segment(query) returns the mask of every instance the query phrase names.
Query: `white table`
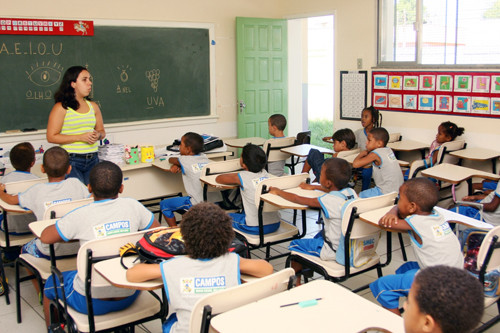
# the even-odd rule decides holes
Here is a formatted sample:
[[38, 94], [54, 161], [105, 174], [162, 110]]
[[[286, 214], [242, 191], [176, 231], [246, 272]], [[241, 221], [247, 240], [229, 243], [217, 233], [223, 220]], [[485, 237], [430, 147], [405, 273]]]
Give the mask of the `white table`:
[[430, 145], [425, 143], [420, 142], [411, 140], [400, 140], [402, 141], [397, 141], [389, 143], [386, 145], [389, 147], [393, 150], [397, 152], [401, 151], [403, 152], [420, 151], [423, 160], [425, 157], [425, 149], [429, 149]]
[[[339, 285], [325, 280], [317, 280], [229, 311], [221, 314], [211, 320], [211, 325], [214, 330], [221, 333], [230, 332], [302, 332], [340, 332], [344, 333], [359, 332], [370, 327], [381, 327], [393, 333], [404, 332], [403, 319], [379, 306]], [[282, 305], [309, 300], [320, 298], [315, 306], [303, 307], [296, 305], [280, 307]]]
[[244, 138], [228, 139], [224, 140], [224, 142], [227, 146], [235, 148], [243, 148], [246, 144], [250, 143], [258, 146], [262, 146], [266, 140], [266, 139], [258, 137], [250, 137], [248, 138]]
[[500, 152], [482, 148], [467, 148], [465, 149], [459, 150], [451, 152], [449, 154], [456, 157], [473, 161], [484, 161], [491, 160], [492, 164], [492, 172], [496, 174], [496, 159], [500, 156]]

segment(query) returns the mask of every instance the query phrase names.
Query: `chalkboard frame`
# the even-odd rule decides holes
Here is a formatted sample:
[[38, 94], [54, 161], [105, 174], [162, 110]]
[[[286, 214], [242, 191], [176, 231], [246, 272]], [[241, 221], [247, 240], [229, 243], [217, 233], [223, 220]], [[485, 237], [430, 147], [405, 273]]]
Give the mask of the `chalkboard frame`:
[[[193, 115], [184, 117], [183, 115], [172, 118], [168, 116], [160, 118], [135, 120], [129, 121], [114, 121], [106, 122], [106, 110], [103, 109], [104, 120], [106, 127], [114, 127], [136, 125], [154, 123], [165, 123], [174, 120], [180, 121], [192, 119], [204, 119], [217, 117], [216, 110], [216, 105], [215, 66], [215, 56], [214, 23], [184, 22], [149, 21], [127, 20], [93, 20], [95, 28], [103, 27], [146, 28], [181, 28], [204, 29], [208, 35], [208, 40], [209, 44], [208, 48], [209, 56], [208, 62], [209, 70], [208, 76], [209, 80], [208, 86], [209, 94], [209, 113], [201, 115]], [[37, 126], [39, 131], [45, 129], [45, 126]], [[22, 129], [21, 123], [17, 129]], [[94, 38], [90, 36], [80, 38]], [[7, 128], [10, 129], [15, 129], [17, 128]]]

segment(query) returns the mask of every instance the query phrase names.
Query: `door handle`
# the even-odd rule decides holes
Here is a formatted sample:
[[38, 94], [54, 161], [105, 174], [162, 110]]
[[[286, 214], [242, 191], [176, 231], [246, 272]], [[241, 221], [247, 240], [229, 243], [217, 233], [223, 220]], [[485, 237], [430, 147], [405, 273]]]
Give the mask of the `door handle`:
[[239, 109], [240, 113], [242, 113], [246, 107], [246, 105], [244, 101], [242, 100], [240, 100], [239, 103]]

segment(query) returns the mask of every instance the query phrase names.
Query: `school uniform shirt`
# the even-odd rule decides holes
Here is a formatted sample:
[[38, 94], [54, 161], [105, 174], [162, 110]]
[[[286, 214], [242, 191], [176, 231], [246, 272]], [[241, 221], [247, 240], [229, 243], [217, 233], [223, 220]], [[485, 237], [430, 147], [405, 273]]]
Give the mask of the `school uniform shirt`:
[[[63, 216], [63, 217], [55, 222], [56, 229], [60, 236], [65, 242], [78, 239], [81, 245], [91, 240], [104, 238], [114, 235], [126, 233], [131, 233], [150, 228], [154, 220], [153, 213], [148, 210], [140, 203], [137, 200], [129, 198], [119, 198], [115, 199], [107, 199], [94, 202], [76, 209]], [[111, 286], [92, 288], [92, 298], [129, 297], [136, 291], [115, 287]], [[74, 280], [74, 290], [85, 296], [84, 284], [77, 276]]]
[[[15, 233], [20, 234], [25, 233], [27, 234], [32, 232], [29, 228], [29, 223], [36, 221], [36, 216], [32, 213], [27, 214], [17, 215], [12, 214], [8, 215], [8, 219], [9, 233]], [[29, 172], [15, 170], [5, 175], [0, 179], [0, 183], [5, 184], [13, 182], [30, 180], [39, 179], [39, 177]], [[4, 231], [4, 223], [2, 220], [2, 228]]]
[[366, 150], [367, 134], [365, 128], [360, 128], [354, 132], [356, 139], [357, 147], [360, 148], [361, 151]]
[[203, 192], [202, 187], [200, 181], [200, 174], [203, 167], [211, 161], [203, 154], [199, 155], [182, 155], [178, 157], [179, 162], [181, 166], [182, 175], [183, 181], [184, 186], [187, 193], [191, 198], [191, 203], [194, 205], [203, 201]]
[[[420, 269], [436, 265], [445, 265], [458, 268], [463, 269], [463, 255], [461, 251], [460, 244], [458, 240], [449, 225], [437, 211], [433, 210], [430, 215], [412, 215], [405, 218], [406, 221], [414, 231], [409, 233], [413, 249]], [[419, 244], [413, 234], [417, 234], [423, 242]]]
[[[258, 227], [258, 209], [255, 202], [255, 194], [256, 188], [261, 181], [269, 178], [269, 175], [266, 170], [262, 170], [262, 171], [255, 173], [248, 171], [243, 171], [238, 173], [241, 185], [240, 189], [245, 215], [245, 222], [247, 226]], [[280, 221], [280, 217], [277, 211], [271, 212], [263, 212], [263, 225], [277, 223]]]
[[[493, 212], [489, 212], [483, 211], [483, 217], [484, 221], [491, 224], [496, 226], [500, 225], [500, 206]], [[480, 201], [482, 203], [488, 203], [492, 201], [495, 196], [500, 197], [500, 182], [498, 182], [495, 191], [490, 192], [487, 197]]]
[[381, 161], [380, 165], [377, 166], [375, 163], [372, 163], [373, 169], [373, 178], [376, 186], [379, 187], [383, 194], [387, 194], [394, 191], [397, 192], [399, 191], [399, 187], [403, 184], [404, 180], [403, 175], [399, 163], [396, 158], [391, 148], [387, 147], [383, 147], [373, 150], [372, 152], [378, 155]]
[[[38, 220], [42, 220], [46, 209], [53, 204], [88, 198], [90, 194], [87, 187], [81, 181], [76, 178], [69, 178], [60, 182], [36, 184], [18, 195], [19, 199], [19, 205], [24, 208], [33, 212]], [[78, 251], [79, 247], [77, 243], [70, 243], [66, 244], [58, 243], [53, 245], [57, 256], [75, 255]], [[43, 243], [38, 239], [36, 239], [36, 247], [45, 255], [50, 256], [49, 245]]]
[[341, 236], [342, 217], [343, 213], [343, 207], [347, 200], [354, 199], [358, 197], [355, 191], [351, 188], [345, 188], [340, 191], [332, 191], [318, 198], [321, 205], [321, 210], [324, 222], [324, 234], [327, 240], [333, 245], [333, 250], [325, 240], [320, 253], [320, 258], [323, 260], [328, 260], [333, 261], [336, 257], [336, 251], [338, 247]]
[[169, 305], [169, 312], [176, 314], [178, 320], [172, 327], [170, 333], [185, 333], [189, 332], [189, 325], [191, 312], [196, 302], [204, 296], [213, 292], [226, 289], [240, 284], [239, 256], [234, 253], [228, 253], [219, 257], [211, 259], [192, 259], [187, 256], [179, 256], [163, 262], [160, 264], [163, 281], [166, 288]]
[[[282, 161], [278, 161], [268, 162], [267, 167], [268, 165], [267, 172], [271, 174], [278, 177], [285, 175], [285, 171], [284, 170], [286, 161], [284, 160], [280, 160]], [[273, 137], [273, 139], [279, 139], [284, 138], [286, 137], [276, 138], [278, 137]]]

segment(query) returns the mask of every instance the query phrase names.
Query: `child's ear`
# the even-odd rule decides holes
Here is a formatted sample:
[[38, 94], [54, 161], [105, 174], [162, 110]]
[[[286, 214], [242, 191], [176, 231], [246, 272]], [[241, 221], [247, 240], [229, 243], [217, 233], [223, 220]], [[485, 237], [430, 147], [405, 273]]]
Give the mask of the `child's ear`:
[[90, 184], [87, 185], [87, 186], [89, 193], [93, 193], [92, 190], [92, 188]]
[[70, 164], [66, 172], [66, 175], [69, 175], [72, 169], [72, 167]]
[[424, 322], [422, 327], [422, 331], [425, 332], [435, 332], [438, 326], [434, 319], [430, 315], [426, 314], [425, 317]]
[[342, 140], [340, 143], [342, 149], [349, 150], [347, 146], [347, 144], [345, 140]]
[[124, 186], [122, 183], [119, 189], [118, 193], [121, 193], [119, 194], [123, 193], [124, 187]]
[[31, 163], [30, 168], [34, 166], [36, 161], [35, 160]]
[[417, 206], [415, 202], [410, 202], [409, 205], [409, 210], [410, 214], [412, 214], [416, 213], [418, 207]]
[[42, 173], [46, 173], [43, 165], [44, 164], [40, 165], [40, 169]]

